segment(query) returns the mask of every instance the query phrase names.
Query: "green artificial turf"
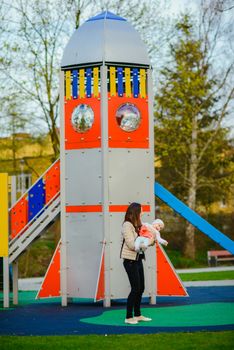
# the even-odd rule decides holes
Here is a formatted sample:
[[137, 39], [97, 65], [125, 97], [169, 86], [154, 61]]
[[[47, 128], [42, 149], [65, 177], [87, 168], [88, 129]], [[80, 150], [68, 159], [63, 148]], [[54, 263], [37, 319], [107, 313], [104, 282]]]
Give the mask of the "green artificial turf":
[[[36, 299], [37, 291], [19, 291], [18, 294], [19, 306], [24, 305], [32, 304], [34, 303], [38, 304], [43, 303], [57, 303], [61, 304], [61, 298], [59, 297], [52, 297], [48, 298]], [[18, 306], [16, 306], [12, 304], [13, 297], [13, 293], [11, 291], [10, 295], [10, 299], [11, 303], [10, 304], [10, 308], [7, 309], [3, 308], [3, 294], [4, 293], [0, 292], [0, 311], [4, 310], [8, 310], [13, 309]], [[89, 298], [73, 298], [71, 299], [75, 302], [84, 303], [93, 303], [94, 301], [93, 299]]]
[[69, 336], [4, 336], [0, 337], [0, 346], [1, 350], [21, 349], [26, 350], [30, 349], [37, 350], [68, 350], [93, 349], [112, 350], [129, 349], [140, 350], [144, 349], [151, 350], [219, 350], [229, 350], [233, 348], [234, 335], [234, 331], [227, 331], [223, 332], [208, 332], [186, 333], [174, 333], [154, 334], [142, 335], [138, 334], [130, 335], [107, 335]]
[[98, 325], [118, 326], [135, 327], [145, 326], [150, 327], [183, 327], [206, 326], [225, 325], [234, 324], [234, 303], [216, 303], [198, 304], [181, 306], [165, 307], [158, 307], [142, 308], [142, 314], [153, 319], [149, 322], [140, 322], [136, 325], [129, 325], [124, 323], [125, 313], [125, 309], [105, 311], [100, 315], [95, 317], [81, 319], [81, 322]]
[[182, 281], [199, 281], [218, 280], [234, 280], [234, 270], [232, 271], [217, 271], [211, 272], [193, 273], [185, 273], [179, 274], [180, 277]]

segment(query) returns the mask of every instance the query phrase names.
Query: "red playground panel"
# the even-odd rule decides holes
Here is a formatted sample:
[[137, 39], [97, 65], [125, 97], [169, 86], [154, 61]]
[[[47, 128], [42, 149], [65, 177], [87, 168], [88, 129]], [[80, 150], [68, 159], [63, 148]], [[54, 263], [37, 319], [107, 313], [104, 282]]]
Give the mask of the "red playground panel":
[[27, 197], [24, 197], [12, 207], [11, 212], [11, 216], [10, 214], [11, 220], [11, 239], [15, 238], [21, 230], [25, 227], [28, 222], [28, 202], [26, 198]]
[[159, 244], [156, 244], [157, 274], [157, 295], [160, 296], [187, 296], [188, 294], [175, 270], [174, 270], [173, 266], [170, 261], [163, 249]]
[[54, 297], [58, 297], [61, 295], [60, 290], [61, 290], [60, 285], [60, 249], [61, 241], [59, 241], [53, 256], [50, 264], [48, 268], [45, 276], [39, 291], [36, 297], [36, 299], [43, 298]]
[[45, 192], [46, 194], [45, 203], [48, 203], [60, 190], [60, 160], [59, 160], [46, 172], [45, 177]]
[[101, 255], [100, 269], [97, 284], [96, 294], [95, 297], [95, 301], [103, 300], [105, 296], [105, 269], [104, 252], [104, 247], [103, 245], [102, 256]]

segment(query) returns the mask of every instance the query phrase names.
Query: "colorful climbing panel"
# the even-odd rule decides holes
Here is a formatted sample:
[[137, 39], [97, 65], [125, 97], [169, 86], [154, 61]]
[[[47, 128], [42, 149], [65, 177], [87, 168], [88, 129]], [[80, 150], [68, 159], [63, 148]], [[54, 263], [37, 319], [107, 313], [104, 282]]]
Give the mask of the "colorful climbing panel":
[[157, 250], [156, 254], [157, 280], [157, 295], [160, 296], [188, 296], [187, 292], [169, 259], [162, 247], [158, 244], [156, 244], [156, 250]]
[[31, 220], [35, 220], [43, 211], [46, 205], [52, 200], [58, 197], [55, 195], [60, 193], [60, 162], [58, 159], [31, 187], [12, 207], [10, 210], [11, 234], [11, 239], [15, 238], [19, 234], [24, 232], [28, 226]]
[[26, 225], [28, 221], [28, 202], [26, 196], [24, 196], [15, 204], [11, 210], [10, 216], [11, 218], [11, 239], [15, 238], [23, 229]]
[[45, 203], [45, 191], [43, 179], [39, 179], [30, 189], [28, 193], [28, 215], [29, 221], [33, 219], [43, 208]]
[[57, 195], [60, 190], [60, 161], [58, 160], [57, 162], [53, 164], [46, 173], [45, 176], [45, 203], [51, 202], [49, 201]]

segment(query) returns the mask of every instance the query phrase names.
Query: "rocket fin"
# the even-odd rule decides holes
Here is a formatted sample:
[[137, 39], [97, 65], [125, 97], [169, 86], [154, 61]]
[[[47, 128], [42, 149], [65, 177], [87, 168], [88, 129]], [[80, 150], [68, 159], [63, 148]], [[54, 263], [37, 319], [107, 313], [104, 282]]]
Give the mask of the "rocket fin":
[[157, 272], [157, 295], [160, 296], [188, 296], [188, 294], [173, 266], [167, 255], [162, 247], [157, 242], [156, 246]]
[[36, 297], [36, 299], [52, 297], [60, 297], [60, 250], [61, 240], [60, 240], [57, 246], [46, 273], [40, 288]]

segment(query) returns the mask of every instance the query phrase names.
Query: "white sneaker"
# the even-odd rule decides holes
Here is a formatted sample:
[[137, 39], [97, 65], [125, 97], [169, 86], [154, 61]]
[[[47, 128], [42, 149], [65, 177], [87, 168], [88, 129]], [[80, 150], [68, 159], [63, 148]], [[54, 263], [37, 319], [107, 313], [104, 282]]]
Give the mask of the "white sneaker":
[[126, 318], [125, 321], [126, 324], [136, 324], [139, 322], [134, 318]]
[[141, 315], [141, 316], [134, 317], [134, 319], [138, 322], [142, 321], [145, 322], [152, 321], [152, 319]]

